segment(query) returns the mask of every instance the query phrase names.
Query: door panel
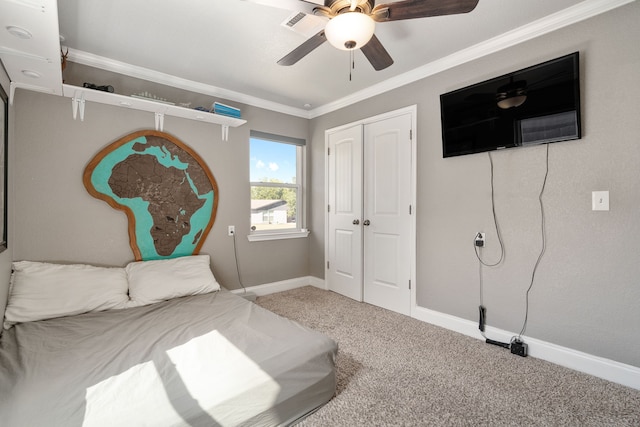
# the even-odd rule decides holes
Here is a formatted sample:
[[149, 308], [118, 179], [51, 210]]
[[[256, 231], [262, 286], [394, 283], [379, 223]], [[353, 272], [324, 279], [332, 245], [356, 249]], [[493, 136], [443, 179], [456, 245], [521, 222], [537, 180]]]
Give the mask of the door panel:
[[385, 308], [405, 314], [410, 314], [411, 295], [410, 290], [411, 266], [410, 238], [411, 226], [410, 210], [411, 198], [411, 115], [407, 114], [371, 123], [364, 127], [364, 221], [369, 220], [369, 225], [364, 227], [364, 301]]
[[374, 189], [371, 195], [373, 199], [370, 204], [370, 207], [372, 215], [397, 215], [399, 202], [397, 190], [398, 188], [398, 162], [397, 143], [395, 140], [395, 134], [388, 134], [378, 135], [376, 139], [369, 149], [375, 150], [373, 155], [368, 157], [373, 159], [372, 169], [370, 174], [374, 180], [373, 185], [368, 187]]
[[354, 241], [354, 233], [349, 230], [336, 229], [334, 238], [335, 244], [335, 273], [351, 279], [358, 275], [360, 269], [360, 265], [354, 265]]
[[355, 213], [360, 216], [361, 207], [359, 205], [354, 212], [354, 203], [360, 203], [360, 195], [353, 192], [360, 193], [360, 189], [355, 189], [353, 181], [355, 180], [354, 173], [354, 162], [360, 162], [360, 154], [353, 151], [359, 149], [360, 143], [355, 141], [351, 138], [347, 137], [336, 142], [333, 148], [334, 152], [335, 170], [335, 182], [337, 186], [335, 194], [335, 213], [345, 215], [352, 215]]
[[398, 253], [398, 236], [380, 233], [372, 233], [372, 239], [376, 242], [371, 245], [375, 252], [371, 255], [373, 258], [373, 270], [371, 279], [376, 285], [397, 288], [398, 286], [397, 280], [398, 276], [398, 263], [396, 258]]
[[362, 271], [363, 267], [362, 238], [362, 126], [358, 125], [329, 135], [328, 172], [328, 239], [328, 258], [327, 279], [329, 289], [358, 301], [362, 301]]

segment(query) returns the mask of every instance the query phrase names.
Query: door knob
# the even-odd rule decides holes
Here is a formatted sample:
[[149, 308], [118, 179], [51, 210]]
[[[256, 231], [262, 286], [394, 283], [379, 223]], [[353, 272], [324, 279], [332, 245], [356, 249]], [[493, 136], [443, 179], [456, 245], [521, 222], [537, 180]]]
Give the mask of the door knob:
[[359, 225], [360, 222], [359, 219], [355, 219], [354, 221], [353, 219], [353, 224], [355, 225]]
[[369, 220], [365, 220], [363, 223], [364, 226], [368, 226], [370, 225], [370, 221]]

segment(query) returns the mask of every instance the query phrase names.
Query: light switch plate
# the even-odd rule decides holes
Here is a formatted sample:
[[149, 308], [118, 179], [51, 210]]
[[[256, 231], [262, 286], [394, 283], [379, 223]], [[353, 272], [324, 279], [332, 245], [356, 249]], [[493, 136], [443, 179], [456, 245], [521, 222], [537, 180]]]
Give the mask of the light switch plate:
[[597, 211], [609, 211], [609, 191], [592, 191], [592, 210]]

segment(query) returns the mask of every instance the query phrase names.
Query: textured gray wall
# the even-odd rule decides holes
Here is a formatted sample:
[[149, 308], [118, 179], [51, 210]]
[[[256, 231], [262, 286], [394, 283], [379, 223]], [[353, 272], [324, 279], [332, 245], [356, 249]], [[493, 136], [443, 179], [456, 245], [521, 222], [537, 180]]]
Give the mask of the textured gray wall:
[[[640, 367], [640, 261], [640, 139], [640, 86], [637, 81], [640, 74], [640, 4], [636, 2], [605, 14], [458, 67], [313, 120], [310, 129], [313, 144], [311, 165], [312, 207], [310, 227], [315, 230], [324, 228], [324, 130], [409, 105], [418, 104], [417, 305], [477, 322], [479, 298], [478, 264], [471, 241], [477, 231], [487, 232], [487, 245], [483, 255], [490, 261], [497, 259], [498, 247], [491, 213], [489, 160], [487, 153], [442, 159], [439, 94], [580, 50], [583, 140], [550, 144], [548, 181], [544, 197], [548, 246], [531, 292], [529, 322], [525, 335]], [[545, 170], [545, 146], [494, 151], [496, 209], [506, 248], [505, 261], [497, 268], [484, 268], [484, 301], [489, 325], [518, 333], [524, 319], [525, 294], [541, 244], [538, 197]], [[310, 274], [324, 278], [324, 235], [315, 233], [310, 243]], [[591, 212], [591, 191], [610, 190], [611, 208], [610, 212]]]
[[[12, 226], [15, 239], [12, 245], [14, 259], [95, 263], [109, 265], [124, 265], [134, 258], [128, 240], [126, 215], [89, 195], [82, 184], [82, 173], [87, 163], [100, 149], [123, 136], [140, 129], [153, 129], [154, 114], [87, 102], [84, 122], [72, 120], [70, 99], [20, 90], [16, 92], [15, 109], [16, 132], [12, 139], [14, 154], [13, 180], [15, 191], [13, 201], [14, 219]], [[215, 276], [229, 289], [239, 288], [233, 254], [233, 239], [227, 236], [227, 225], [235, 225], [242, 280], [246, 286], [308, 276], [308, 239], [297, 239], [249, 243], [246, 238], [249, 230], [249, 129], [308, 139], [308, 120], [241, 105], [247, 123], [242, 127], [230, 129], [229, 141], [222, 141], [219, 126], [166, 116], [164, 129], [195, 150], [206, 162], [216, 178], [220, 195], [216, 220], [200, 253], [211, 254]]]

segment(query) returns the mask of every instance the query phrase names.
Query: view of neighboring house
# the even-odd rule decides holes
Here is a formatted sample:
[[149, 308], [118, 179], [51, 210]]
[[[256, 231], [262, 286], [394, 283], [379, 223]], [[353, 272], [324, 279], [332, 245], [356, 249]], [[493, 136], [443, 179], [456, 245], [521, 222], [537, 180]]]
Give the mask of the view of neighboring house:
[[287, 222], [288, 203], [284, 200], [251, 200], [251, 225], [268, 224], [286, 224]]

